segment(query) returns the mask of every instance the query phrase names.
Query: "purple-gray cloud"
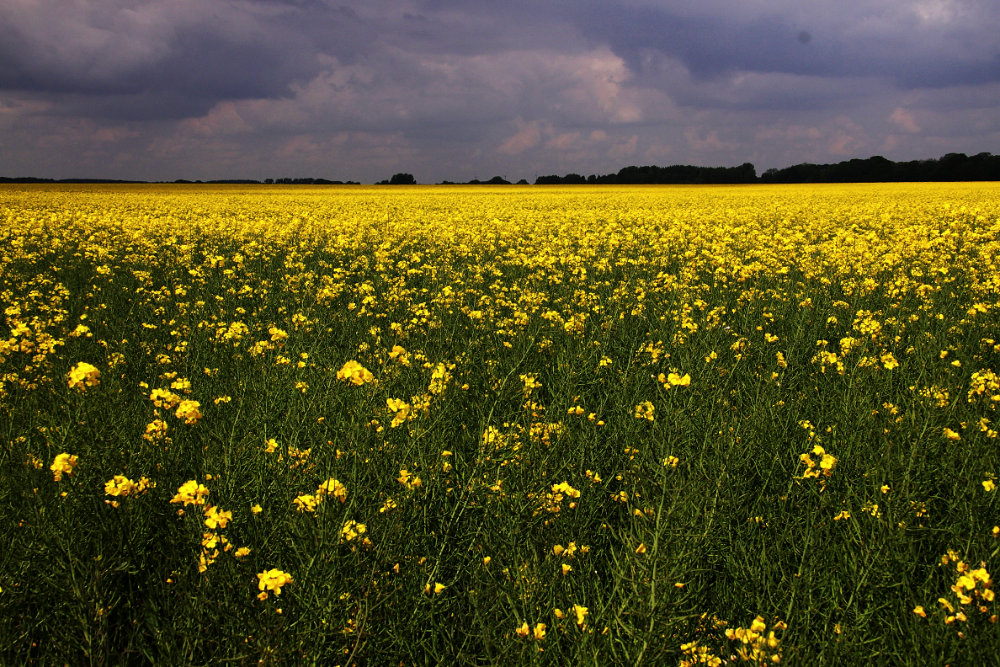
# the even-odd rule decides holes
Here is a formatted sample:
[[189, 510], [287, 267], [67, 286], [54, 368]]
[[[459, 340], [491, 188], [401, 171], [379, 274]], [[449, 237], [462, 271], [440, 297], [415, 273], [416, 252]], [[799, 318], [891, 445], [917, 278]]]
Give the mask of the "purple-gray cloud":
[[6, 0], [0, 7], [0, 175], [165, 179], [306, 176], [373, 181], [407, 170], [423, 182], [504, 176], [512, 180], [547, 173], [606, 173], [632, 163], [730, 165], [752, 160], [759, 170], [805, 161], [824, 162], [880, 154], [895, 160], [934, 157], [945, 152], [1000, 152], [1000, 18], [986, 0], [703, 0], [696, 4], [678, 1], [620, 0], [599, 3], [456, 0], [374, 0], [346, 5], [314, 0]]

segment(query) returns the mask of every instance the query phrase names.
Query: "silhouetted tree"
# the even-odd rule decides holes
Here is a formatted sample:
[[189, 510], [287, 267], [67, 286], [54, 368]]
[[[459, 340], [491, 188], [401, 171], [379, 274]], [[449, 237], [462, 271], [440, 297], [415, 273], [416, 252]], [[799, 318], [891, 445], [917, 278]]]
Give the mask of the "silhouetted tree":
[[416, 181], [413, 175], [409, 173], [396, 173], [389, 179], [388, 184], [391, 185], [415, 185]]

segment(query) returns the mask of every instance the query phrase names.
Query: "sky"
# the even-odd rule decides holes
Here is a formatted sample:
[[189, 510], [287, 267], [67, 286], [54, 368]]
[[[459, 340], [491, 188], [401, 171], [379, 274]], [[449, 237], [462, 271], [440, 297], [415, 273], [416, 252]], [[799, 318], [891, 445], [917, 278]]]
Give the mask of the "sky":
[[752, 161], [758, 171], [805, 162], [830, 162], [881, 155], [893, 160], [935, 158], [949, 152], [1000, 152], [1000, 15], [993, 0], [426, 0], [340, 2], [321, 0], [4, 0], [0, 5], [0, 176], [126, 178], [145, 180], [311, 177], [371, 183], [405, 171], [422, 183], [504, 177], [512, 181], [550, 174], [606, 174], [632, 164], [730, 166]]

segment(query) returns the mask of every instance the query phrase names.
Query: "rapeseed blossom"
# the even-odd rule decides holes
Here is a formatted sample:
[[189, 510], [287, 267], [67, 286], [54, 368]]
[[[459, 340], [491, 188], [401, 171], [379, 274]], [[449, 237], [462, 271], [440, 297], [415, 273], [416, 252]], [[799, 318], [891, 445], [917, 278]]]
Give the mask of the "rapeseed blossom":
[[177, 492], [171, 500], [170, 503], [183, 503], [184, 506], [193, 505], [199, 506], [204, 505], [209, 492], [208, 488], [194, 480], [189, 480], [180, 486]]
[[360, 386], [374, 381], [374, 376], [366, 368], [356, 361], [351, 360], [346, 362], [340, 370], [336, 374], [337, 379], [347, 381], [355, 385]]
[[80, 362], [70, 370], [68, 377], [68, 384], [69, 388], [84, 391], [88, 388], [99, 385], [101, 373], [96, 367], [86, 362]]
[[64, 452], [55, 457], [50, 469], [53, 473], [54, 481], [58, 482], [61, 481], [64, 475], [72, 475], [78, 462], [78, 457]]
[[340, 529], [341, 542], [348, 542], [359, 538], [367, 532], [367, 525], [351, 520], [347, 520]]
[[[155, 488], [155, 483], [151, 482], [147, 477], [141, 477], [137, 482], [123, 475], [116, 475], [105, 483], [105, 494], [116, 498], [144, 494], [148, 488]], [[119, 507], [118, 500], [108, 502], [115, 507]]]
[[634, 412], [634, 416], [639, 419], [645, 419], [651, 422], [654, 421], [655, 406], [648, 400], [636, 405]]
[[340, 482], [334, 478], [330, 478], [317, 487], [316, 496], [322, 498], [322, 497], [331, 496], [343, 504], [346, 500], [347, 494], [347, 488]]
[[200, 402], [193, 400], [181, 400], [176, 409], [175, 416], [179, 419], [183, 420], [185, 424], [192, 425], [196, 424], [203, 416], [200, 410]]
[[268, 597], [268, 591], [272, 592], [276, 595], [280, 595], [283, 587], [294, 582], [290, 574], [277, 568], [273, 568], [257, 574], [258, 582], [258, 588], [261, 592], [257, 597], [261, 600], [266, 600]]

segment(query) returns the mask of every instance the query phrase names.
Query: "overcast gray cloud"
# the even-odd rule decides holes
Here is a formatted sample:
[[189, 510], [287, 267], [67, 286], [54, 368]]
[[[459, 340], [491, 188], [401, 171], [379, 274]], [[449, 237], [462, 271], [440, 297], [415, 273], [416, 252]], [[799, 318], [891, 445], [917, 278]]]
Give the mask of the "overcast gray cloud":
[[318, 0], [6, 0], [0, 6], [0, 175], [77, 176], [154, 179], [306, 176], [373, 181], [407, 170], [423, 182], [504, 176], [514, 179], [546, 173], [608, 173], [630, 164], [732, 165], [752, 160], [759, 170], [805, 161], [831, 161], [881, 154], [894, 160], [937, 156], [945, 152], [1000, 152], [1000, 19], [987, 0], [703, 0], [696, 2], [639, 0], [579, 1], [375, 0], [347, 4]]

